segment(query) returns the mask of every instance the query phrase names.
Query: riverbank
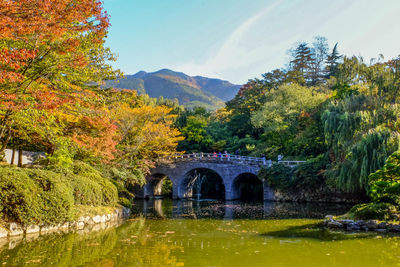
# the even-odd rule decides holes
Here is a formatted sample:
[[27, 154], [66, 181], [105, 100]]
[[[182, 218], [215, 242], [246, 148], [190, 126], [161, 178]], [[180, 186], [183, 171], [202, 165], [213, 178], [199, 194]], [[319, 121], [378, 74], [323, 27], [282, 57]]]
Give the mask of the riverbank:
[[56, 232], [65, 232], [63, 233], [81, 231], [88, 232], [94, 229], [104, 229], [116, 224], [129, 216], [130, 212], [130, 209], [121, 206], [116, 208], [110, 207], [100, 207], [101, 210], [108, 210], [111, 212], [95, 214], [96, 210], [97, 209], [92, 207], [84, 209], [85, 213], [79, 215], [78, 220], [51, 225], [37, 225], [33, 224], [29, 225], [25, 225], [15, 222], [1, 223], [0, 230], [0, 239], [4, 239], [18, 237], [28, 237], [43, 235]]

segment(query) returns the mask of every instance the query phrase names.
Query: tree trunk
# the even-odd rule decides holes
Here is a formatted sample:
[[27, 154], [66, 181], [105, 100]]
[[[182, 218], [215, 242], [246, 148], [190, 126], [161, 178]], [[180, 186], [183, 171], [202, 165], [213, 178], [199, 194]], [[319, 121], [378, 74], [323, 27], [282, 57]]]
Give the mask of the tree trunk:
[[16, 151], [14, 147], [12, 150], [12, 155], [10, 165], [13, 165], [14, 164], [15, 154]]
[[[11, 127], [8, 127], [8, 130], [4, 133], [1, 134], [7, 134], [4, 141], [2, 142], [0, 150], [0, 161], [4, 161], [5, 159], [5, 150], [11, 137]], [[2, 136], [2, 139], [4, 139], [4, 136]]]
[[18, 154], [18, 167], [22, 167], [22, 149], [19, 149]]

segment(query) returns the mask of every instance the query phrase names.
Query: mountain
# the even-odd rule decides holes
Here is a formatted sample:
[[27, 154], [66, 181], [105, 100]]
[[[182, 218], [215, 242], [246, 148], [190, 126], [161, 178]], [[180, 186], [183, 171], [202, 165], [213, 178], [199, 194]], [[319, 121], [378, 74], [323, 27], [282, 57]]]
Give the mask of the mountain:
[[151, 97], [157, 98], [161, 96], [168, 99], [178, 99], [179, 104], [189, 107], [202, 106], [208, 109], [216, 109], [223, 106], [225, 102], [233, 98], [239, 90], [240, 85], [235, 85], [227, 81], [199, 76], [192, 77], [181, 72], [177, 72], [167, 69], [163, 69], [158, 71], [149, 73], [141, 71], [133, 75], [125, 75], [125, 78], [107, 82], [107, 87], [112, 87], [137, 90], [139, 94], [147, 94]]

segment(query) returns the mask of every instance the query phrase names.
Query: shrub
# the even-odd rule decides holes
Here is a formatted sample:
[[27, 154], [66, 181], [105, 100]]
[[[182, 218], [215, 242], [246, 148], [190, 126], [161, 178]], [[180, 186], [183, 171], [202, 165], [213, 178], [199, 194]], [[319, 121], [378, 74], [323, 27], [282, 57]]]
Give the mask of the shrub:
[[145, 185], [146, 181], [144, 173], [139, 169], [130, 169], [122, 167], [118, 168], [114, 166], [104, 165], [99, 165], [95, 167], [100, 172], [102, 176], [113, 182], [113, 183], [117, 188], [119, 196], [129, 198], [135, 197], [133, 193], [137, 185]]
[[72, 192], [72, 187], [67, 183], [65, 183], [60, 175], [52, 172], [34, 169], [25, 169], [5, 167], [0, 167], [0, 211], [5, 220], [18, 222], [24, 224], [47, 224], [65, 221], [71, 219], [71, 210], [74, 204]]
[[323, 185], [325, 181], [323, 176], [322, 176], [321, 172], [325, 167], [327, 163], [322, 154], [318, 157], [311, 159], [304, 163], [298, 166], [295, 171], [295, 182], [297, 186], [311, 188], [317, 188], [322, 185]]
[[114, 206], [118, 200], [118, 193], [114, 184], [109, 180], [105, 178], [95, 169], [86, 163], [77, 161], [72, 164], [71, 169], [69, 169], [58, 167], [49, 167], [53, 171], [62, 174], [71, 184], [73, 188], [73, 193], [75, 201], [75, 204], [89, 205], [94, 206]]
[[132, 204], [131, 201], [130, 201], [126, 198], [123, 197], [119, 198], [119, 203], [123, 206], [131, 209], [132, 208]]
[[59, 166], [51, 170], [17, 168], [6, 166], [0, 168], [0, 213], [4, 220], [18, 222], [24, 224], [52, 224], [67, 221], [73, 219], [74, 214], [72, 210], [75, 205], [104, 206], [113, 206], [117, 204], [118, 198], [117, 188], [108, 180], [104, 178], [94, 169], [83, 163], [77, 163], [71, 170], [63, 168]]
[[383, 167], [375, 172], [369, 175], [369, 194], [372, 202], [367, 204], [357, 205], [350, 210], [350, 214], [353, 214], [355, 218], [362, 219], [374, 219], [387, 220], [394, 219], [397, 215], [400, 204], [400, 152], [394, 152], [387, 160]]
[[274, 164], [269, 168], [262, 168], [259, 174], [259, 178], [266, 181], [268, 185], [268, 186], [285, 191], [289, 190], [293, 185], [293, 169], [285, 165], [281, 164], [277, 163], [279, 164]]
[[372, 219], [384, 220], [388, 220], [392, 219], [393, 213], [394, 215], [397, 211], [395, 206], [387, 203], [369, 203], [365, 204], [362, 204], [356, 205], [349, 211], [350, 215], [357, 219], [365, 220]]
[[322, 171], [326, 165], [326, 160], [322, 155], [315, 158], [311, 159], [295, 168], [292, 168], [282, 164], [277, 163], [272, 165], [270, 168], [262, 168], [259, 174], [259, 177], [266, 180], [268, 185], [274, 188], [284, 191], [291, 191], [299, 189], [304, 190], [302, 189], [306, 188], [310, 190], [315, 189], [319, 189], [320, 186], [327, 184], [322, 174]]

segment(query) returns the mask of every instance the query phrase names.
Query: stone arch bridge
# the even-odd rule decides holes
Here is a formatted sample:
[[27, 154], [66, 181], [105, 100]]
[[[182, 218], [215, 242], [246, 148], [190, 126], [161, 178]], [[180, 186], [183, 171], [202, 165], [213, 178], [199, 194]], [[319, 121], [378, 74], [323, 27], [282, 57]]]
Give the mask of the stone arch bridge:
[[[274, 200], [274, 193], [265, 182], [260, 180], [257, 176], [262, 166], [270, 167], [273, 162], [265, 160], [265, 158], [249, 157], [226, 154], [196, 153], [191, 154], [185, 154], [177, 155], [173, 158], [171, 163], [165, 164], [160, 164], [151, 170], [151, 174], [147, 178], [147, 183], [141, 188], [136, 191], [136, 197], [143, 198], [153, 197], [161, 195], [161, 191], [163, 180], [169, 178], [172, 183], [172, 197], [175, 199], [193, 198], [193, 187], [196, 177], [192, 175], [195, 170], [206, 170], [215, 173], [221, 180], [223, 186], [225, 200], [232, 200], [241, 198], [243, 193], [241, 189], [246, 182], [256, 180], [262, 187], [263, 200]], [[294, 167], [305, 161], [280, 161], [279, 163]], [[252, 193], [247, 191], [247, 194]]]

